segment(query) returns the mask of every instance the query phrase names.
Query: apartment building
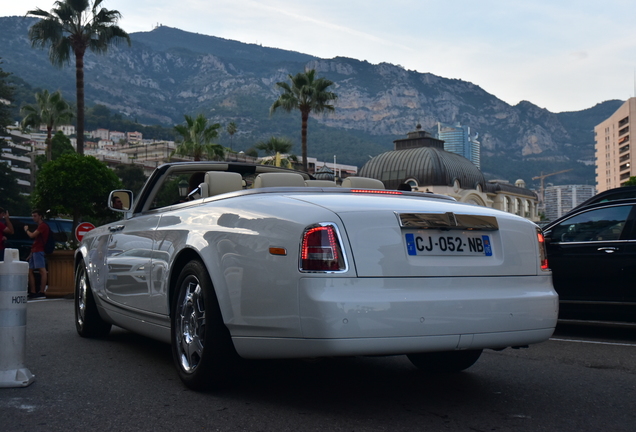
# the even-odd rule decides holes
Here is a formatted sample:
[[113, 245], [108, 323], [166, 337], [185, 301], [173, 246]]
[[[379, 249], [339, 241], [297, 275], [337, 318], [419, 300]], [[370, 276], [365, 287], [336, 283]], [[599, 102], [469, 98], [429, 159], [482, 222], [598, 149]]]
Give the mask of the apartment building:
[[631, 141], [630, 136], [636, 128], [636, 98], [630, 98], [611, 116], [594, 128], [595, 135], [596, 173], [597, 193], [621, 186], [632, 176], [636, 176], [636, 170], [632, 169], [634, 158], [634, 153], [631, 149]]
[[548, 186], [545, 190], [545, 213], [546, 219], [551, 221], [560, 217], [572, 209], [595, 195], [596, 191], [595, 187], [590, 185], [559, 185], [555, 186]]
[[57, 131], [62, 131], [63, 134], [68, 137], [76, 134], [76, 130], [74, 125], [62, 125], [57, 127]]
[[127, 137], [127, 142], [130, 143], [139, 143], [141, 142], [143, 138], [143, 134], [140, 132], [134, 131], [136, 132], [128, 132], [126, 133]]
[[471, 131], [469, 126], [462, 126], [459, 122], [454, 125], [449, 125], [438, 123], [436, 137], [444, 142], [444, 150], [450, 152], [463, 156], [474, 164], [478, 168], [480, 168], [480, 142], [477, 140], [478, 134], [471, 135]]

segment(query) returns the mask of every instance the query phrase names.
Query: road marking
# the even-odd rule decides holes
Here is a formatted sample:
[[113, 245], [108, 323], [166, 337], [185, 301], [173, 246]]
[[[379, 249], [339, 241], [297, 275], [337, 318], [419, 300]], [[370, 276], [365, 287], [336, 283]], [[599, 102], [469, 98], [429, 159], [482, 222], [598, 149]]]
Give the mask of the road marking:
[[554, 341], [573, 342], [578, 343], [599, 344], [604, 345], [623, 346], [636, 347], [636, 344], [620, 343], [607, 342], [593, 341], [580, 340], [566, 339], [555, 338], [551, 338], [548, 340]]

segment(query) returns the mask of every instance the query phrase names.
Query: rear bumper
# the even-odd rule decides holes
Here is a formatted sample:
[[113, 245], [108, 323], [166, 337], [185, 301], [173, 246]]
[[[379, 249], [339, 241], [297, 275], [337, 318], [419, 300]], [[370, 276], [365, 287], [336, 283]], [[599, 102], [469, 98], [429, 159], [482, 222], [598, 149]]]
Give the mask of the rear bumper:
[[477, 334], [427, 336], [413, 337], [365, 338], [331, 339], [317, 339], [242, 337], [233, 337], [233, 342], [238, 353], [245, 358], [257, 359], [304, 358], [346, 356], [369, 355], [397, 355], [422, 352], [451, 351], [459, 349], [500, 348], [515, 346], [522, 346], [545, 341], [552, 335], [554, 328], [534, 330]]
[[558, 297], [552, 286], [551, 275], [515, 277], [411, 278], [333, 278], [310, 277], [301, 279], [299, 286], [299, 312], [303, 338], [261, 338], [233, 337], [236, 348], [241, 355], [248, 358], [399, 354], [460, 349], [499, 348], [542, 342], [550, 337], [556, 325], [558, 312]]

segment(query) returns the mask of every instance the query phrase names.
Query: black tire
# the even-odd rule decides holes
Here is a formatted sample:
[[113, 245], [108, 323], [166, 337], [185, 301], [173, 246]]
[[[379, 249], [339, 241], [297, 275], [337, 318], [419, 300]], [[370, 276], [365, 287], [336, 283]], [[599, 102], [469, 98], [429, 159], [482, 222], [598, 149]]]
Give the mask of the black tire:
[[229, 331], [223, 322], [217, 298], [210, 278], [202, 262], [194, 259], [184, 266], [178, 278], [171, 307], [171, 335], [173, 359], [181, 379], [188, 388], [199, 391], [224, 387], [230, 382], [238, 356], [232, 343]]
[[472, 366], [480, 357], [482, 350], [467, 350], [440, 352], [419, 353], [407, 355], [408, 359], [419, 369], [426, 372], [442, 372], [449, 373], [462, 371]]
[[81, 337], [94, 338], [104, 337], [108, 335], [111, 329], [111, 324], [103, 320], [97, 309], [84, 263], [81, 262], [76, 269], [75, 280], [75, 318], [76, 330]]

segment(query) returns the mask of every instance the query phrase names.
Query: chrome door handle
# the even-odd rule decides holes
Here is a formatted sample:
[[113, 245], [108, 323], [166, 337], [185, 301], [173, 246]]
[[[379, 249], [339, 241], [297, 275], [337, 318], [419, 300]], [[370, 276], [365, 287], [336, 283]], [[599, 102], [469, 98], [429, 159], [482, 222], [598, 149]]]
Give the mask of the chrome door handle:
[[603, 247], [596, 250], [601, 251], [603, 251], [609, 254], [614, 253], [614, 252], [619, 250], [619, 248], [615, 247]]
[[124, 225], [119, 225], [115, 226], [109, 227], [109, 231], [111, 232], [115, 232], [120, 231], [124, 229]]

